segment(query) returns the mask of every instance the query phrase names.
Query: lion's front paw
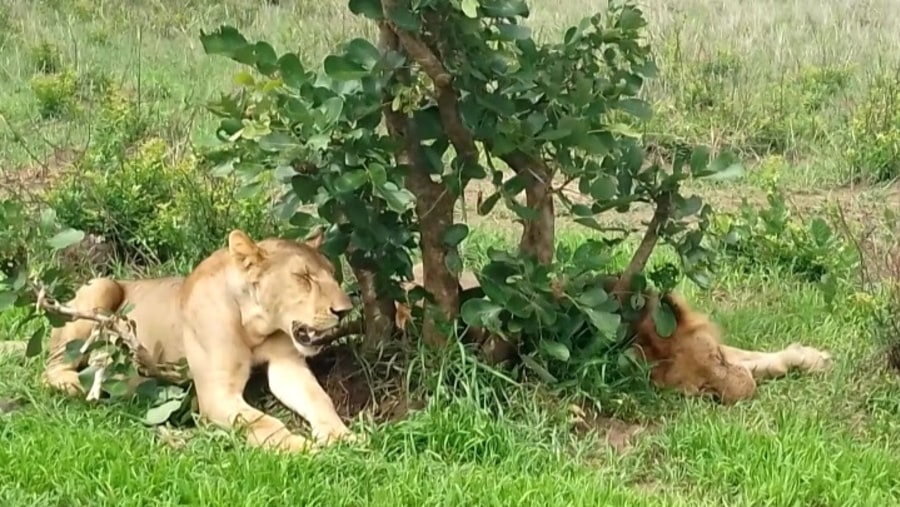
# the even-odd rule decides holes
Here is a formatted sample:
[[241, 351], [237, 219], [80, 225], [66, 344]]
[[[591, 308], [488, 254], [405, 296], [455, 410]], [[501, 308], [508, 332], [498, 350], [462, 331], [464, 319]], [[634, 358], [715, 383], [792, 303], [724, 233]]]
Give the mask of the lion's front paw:
[[277, 445], [277, 449], [283, 451], [291, 453], [311, 453], [316, 451], [315, 445], [308, 439], [302, 436], [292, 434], [283, 438]]
[[810, 372], [817, 372], [824, 371], [830, 368], [833, 361], [830, 353], [812, 347], [804, 346], [800, 344], [791, 344], [788, 348], [796, 357], [795, 363], [797, 367]]
[[345, 427], [338, 427], [334, 428], [330, 428], [326, 431], [318, 434], [316, 436], [317, 445], [324, 446], [339, 442], [354, 443], [365, 443], [367, 440], [367, 436], [354, 433]]

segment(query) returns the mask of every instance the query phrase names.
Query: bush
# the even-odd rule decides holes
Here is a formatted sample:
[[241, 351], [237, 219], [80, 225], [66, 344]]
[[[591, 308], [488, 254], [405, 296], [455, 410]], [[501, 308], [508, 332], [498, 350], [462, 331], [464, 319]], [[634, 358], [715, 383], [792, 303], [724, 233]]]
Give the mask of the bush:
[[848, 136], [846, 137], [844, 154], [850, 173], [850, 178], [855, 182], [884, 182], [900, 177], [900, 87], [895, 78], [885, 77], [874, 80], [863, 101], [852, 113]]
[[142, 263], [175, 261], [192, 264], [221, 246], [229, 230], [240, 227], [255, 236], [273, 234], [277, 228], [265, 192], [246, 199], [236, 199], [234, 178], [218, 178], [211, 175], [207, 164], [193, 154], [176, 158], [170, 146], [162, 139], [149, 135], [150, 125], [134, 104], [126, 91], [105, 83], [96, 116], [91, 146], [75, 164], [69, 173], [61, 177], [46, 194], [49, 205], [56, 211], [59, 220], [71, 227], [103, 237], [112, 247], [116, 255], [125, 261]]
[[272, 234], [276, 224], [263, 194], [239, 201], [234, 196], [235, 185], [231, 180], [212, 178], [193, 155], [177, 161], [170, 160], [166, 143], [159, 138], [150, 138], [143, 141], [134, 152], [126, 156], [119, 167], [110, 167], [89, 158], [84, 159], [71, 176], [66, 177], [49, 192], [48, 200], [62, 222], [74, 228], [103, 236], [125, 261], [142, 263], [176, 261], [192, 264], [222, 246], [227, 233], [234, 228], [241, 228], [256, 236]]
[[34, 75], [31, 80], [30, 85], [37, 102], [40, 115], [44, 118], [58, 118], [70, 116], [78, 110], [78, 85], [76, 76], [71, 70], [65, 70], [60, 72]]
[[848, 282], [858, 262], [853, 245], [840, 235], [835, 234], [830, 224], [822, 216], [815, 216], [808, 220], [803, 220], [793, 215], [786, 203], [783, 193], [776, 188], [777, 183], [770, 183], [767, 195], [767, 208], [751, 205], [745, 197], [738, 213], [722, 213], [715, 217], [711, 230], [719, 245], [720, 255], [724, 256], [730, 266], [742, 271], [763, 270], [778, 274], [786, 274], [807, 282], [820, 284], [825, 292], [826, 300], [830, 303], [840, 285]]

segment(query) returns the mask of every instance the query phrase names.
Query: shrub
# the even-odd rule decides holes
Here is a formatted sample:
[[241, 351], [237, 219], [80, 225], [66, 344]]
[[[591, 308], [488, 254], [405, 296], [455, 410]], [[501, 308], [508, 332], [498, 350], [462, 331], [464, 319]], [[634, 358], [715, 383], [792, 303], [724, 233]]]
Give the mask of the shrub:
[[103, 236], [124, 260], [141, 263], [174, 261], [192, 264], [221, 247], [228, 232], [234, 228], [241, 228], [256, 236], [274, 233], [275, 223], [263, 194], [243, 200], [234, 199], [234, 181], [210, 177], [193, 155], [176, 161], [170, 159], [166, 143], [157, 137], [144, 140], [114, 168], [95, 159], [86, 158], [76, 167], [77, 171], [65, 178], [49, 192], [48, 199], [63, 223], [75, 228]]
[[848, 282], [857, 264], [858, 259], [851, 243], [840, 235], [835, 234], [829, 222], [821, 216], [815, 216], [808, 220], [804, 220], [792, 214], [786, 203], [784, 195], [777, 187], [777, 177], [773, 177], [767, 192], [767, 207], [754, 206], [744, 198], [738, 213], [721, 213], [715, 217], [712, 227], [712, 235], [718, 241], [720, 254], [726, 258], [729, 265], [739, 270], [763, 270], [778, 274], [786, 274], [807, 282], [820, 284], [825, 293], [827, 302], [832, 301], [839, 287]]
[[40, 115], [44, 118], [58, 118], [72, 115], [77, 111], [78, 103], [78, 86], [75, 74], [70, 69], [55, 73], [39, 74], [32, 77], [30, 84], [33, 93], [37, 101]]
[[217, 178], [210, 173], [206, 163], [193, 154], [176, 158], [170, 146], [160, 138], [149, 135], [151, 125], [135, 105], [126, 90], [114, 87], [106, 81], [97, 91], [105, 91], [98, 103], [91, 146], [75, 164], [72, 171], [60, 178], [47, 193], [47, 200], [62, 222], [77, 229], [103, 237], [122, 260], [142, 263], [171, 261], [193, 263], [221, 246], [228, 232], [234, 228], [242, 228], [252, 235], [265, 235], [275, 232], [275, 222], [264, 192], [247, 199], [238, 199], [235, 194], [236, 184], [234, 178]]
[[850, 119], [850, 128], [846, 137], [844, 153], [851, 179], [855, 182], [884, 182], [900, 177], [900, 87], [895, 78], [885, 77], [874, 80], [864, 99], [853, 112]]

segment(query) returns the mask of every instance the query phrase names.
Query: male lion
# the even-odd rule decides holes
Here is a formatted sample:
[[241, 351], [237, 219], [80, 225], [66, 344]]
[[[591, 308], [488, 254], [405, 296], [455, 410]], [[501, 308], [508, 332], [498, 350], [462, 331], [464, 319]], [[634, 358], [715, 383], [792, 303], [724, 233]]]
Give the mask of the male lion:
[[[676, 330], [668, 337], [661, 337], [657, 332], [651, 315], [661, 300], [657, 292], [646, 291], [644, 295], [646, 303], [639, 316], [630, 326], [633, 339], [633, 349], [639, 357], [651, 364], [651, 380], [657, 387], [678, 389], [686, 395], [713, 394], [723, 403], [729, 404], [754, 396], [758, 380], [781, 377], [793, 368], [811, 372], [824, 370], [831, 365], [831, 357], [829, 353], [794, 343], [781, 351], [761, 352], [744, 350], [723, 344], [720, 330], [707, 316], [692, 309], [680, 294], [666, 294], [661, 299], [672, 309], [676, 322]], [[460, 289], [468, 291], [480, 286], [473, 272], [465, 271], [460, 276]], [[416, 286], [424, 286], [424, 272], [421, 262], [413, 268], [414, 280], [406, 285], [407, 292]], [[398, 304], [398, 324], [403, 325], [410, 312], [404, 305]], [[618, 278], [611, 276], [603, 278], [604, 289], [611, 291]]]
[[[253, 366], [266, 365], [270, 390], [280, 401], [309, 421], [317, 445], [325, 445], [336, 439], [354, 437], [335, 411], [333, 403], [307, 366], [306, 358], [317, 354], [320, 348], [302, 345], [338, 324], [340, 318], [352, 309], [352, 303], [334, 277], [334, 267], [318, 250], [323, 240], [321, 229], [305, 243], [273, 238], [255, 242], [240, 230], [233, 230], [228, 237], [228, 245], [207, 257], [185, 278], [167, 278], [123, 281], [106, 278], [93, 279], [79, 289], [68, 304], [83, 313], [97, 309], [116, 311], [128, 303], [134, 305], [128, 316], [135, 321], [137, 338], [157, 362], [176, 362], [185, 357], [196, 389], [201, 417], [226, 428], [246, 423], [250, 445], [292, 451], [310, 450], [315, 446], [305, 438], [291, 433], [281, 421], [250, 406], [242, 396]], [[54, 388], [73, 394], [83, 392], [76, 372], [86, 366], [86, 359], [67, 364], [64, 354], [67, 342], [88, 337], [96, 324], [91, 320], [74, 320], [52, 331], [44, 381]]]

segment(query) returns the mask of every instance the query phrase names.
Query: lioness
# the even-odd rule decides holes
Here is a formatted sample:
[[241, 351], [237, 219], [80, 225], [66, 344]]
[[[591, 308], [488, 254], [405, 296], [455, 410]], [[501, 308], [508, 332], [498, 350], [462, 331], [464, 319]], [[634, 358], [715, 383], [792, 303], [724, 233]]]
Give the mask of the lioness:
[[[317, 445], [353, 435], [338, 416], [331, 400], [307, 366], [306, 358], [319, 353], [319, 348], [300, 344], [337, 325], [340, 318], [352, 309], [352, 303], [335, 278], [333, 265], [318, 250], [323, 240], [321, 229], [305, 242], [271, 238], [256, 243], [241, 230], [233, 230], [228, 237], [228, 245], [207, 257], [185, 278], [167, 278], [123, 281], [106, 278], [93, 279], [79, 288], [69, 305], [85, 313], [97, 309], [116, 311], [127, 303], [134, 305], [128, 316], [135, 321], [137, 337], [158, 362], [175, 362], [185, 357], [196, 389], [200, 416], [224, 428], [246, 423], [250, 445], [292, 451], [312, 450], [313, 444], [301, 436], [292, 434], [281, 421], [250, 406], [242, 396], [253, 366], [266, 364], [270, 390], [280, 401], [309, 421]], [[76, 373], [86, 365], [86, 359], [67, 364], [64, 353], [68, 342], [89, 337], [95, 322], [75, 319], [51, 332], [49, 355], [43, 378], [48, 385], [73, 395], [83, 392]]]
[[[660, 302], [659, 293], [646, 291], [644, 295], [646, 303], [639, 316], [630, 326], [634, 338], [633, 349], [639, 358], [651, 363], [651, 380], [657, 387], [678, 389], [686, 395], [713, 394], [723, 403], [729, 404], [754, 396], [758, 380], [781, 377], [794, 368], [810, 372], [823, 370], [830, 366], [831, 358], [829, 353], [794, 343], [781, 351], [761, 352], [744, 350], [723, 344], [720, 329], [705, 315], [693, 310], [683, 297], [677, 294], [667, 294], [661, 299], [672, 308], [676, 322], [676, 329], [670, 337], [660, 337], [652, 318], [653, 311]], [[480, 286], [475, 274], [465, 270], [460, 276], [460, 290], [470, 290]], [[424, 270], [420, 262], [413, 268], [414, 280], [406, 285], [407, 292], [416, 286], [424, 286]], [[606, 291], [612, 290], [618, 277], [605, 277], [603, 282]], [[398, 303], [398, 314], [405, 319], [410, 310]]]

